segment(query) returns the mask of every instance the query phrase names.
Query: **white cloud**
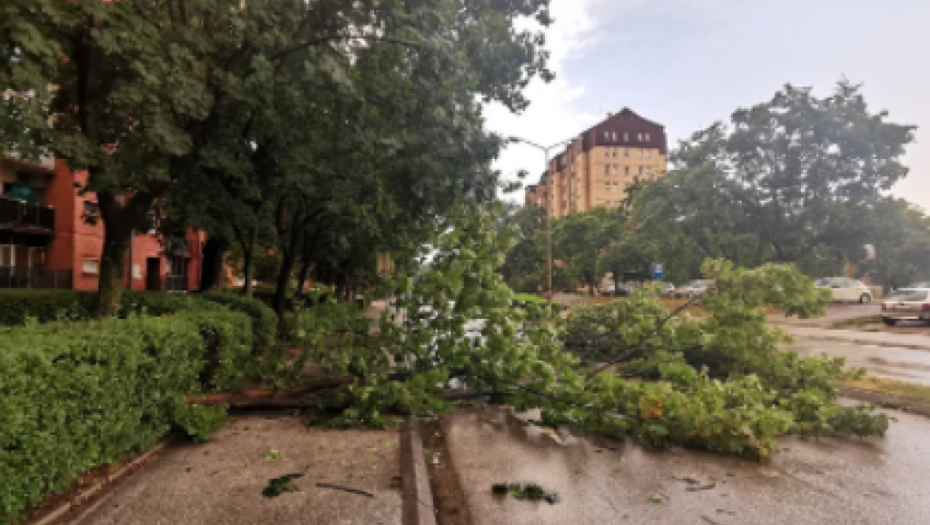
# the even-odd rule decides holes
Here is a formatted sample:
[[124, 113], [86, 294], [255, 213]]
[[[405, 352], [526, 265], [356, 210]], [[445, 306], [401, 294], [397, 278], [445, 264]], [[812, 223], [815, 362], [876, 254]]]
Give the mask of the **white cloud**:
[[[549, 85], [537, 79], [528, 86], [525, 94], [531, 102], [530, 107], [520, 115], [513, 114], [499, 104], [488, 105], [485, 112], [488, 128], [492, 131], [507, 136], [519, 137], [542, 145], [548, 145], [571, 138], [600, 120], [604, 116], [578, 110], [575, 102], [586, 93], [586, 86], [573, 83], [563, 75], [566, 62], [580, 57], [601, 38], [598, 33], [601, 21], [595, 15], [607, 1], [616, 4], [616, 0], [553, 0], [551, 7], [555, 23], [547, 30], [547, 47], [551, 52], [550, 68], [557, 76]], [[530, 172], [524, 184], [534, 184], [545, 168], [543, 152], [525, 145], [514, 144], [507, 147], [495, 165], [505, 179], [514, 179], [519, 171], [524, 170]], [[511, 199], [522, 201], [522, 193], [510, 194]], [[632, 0], [624, 3], [637, 3], [642, 0]]]

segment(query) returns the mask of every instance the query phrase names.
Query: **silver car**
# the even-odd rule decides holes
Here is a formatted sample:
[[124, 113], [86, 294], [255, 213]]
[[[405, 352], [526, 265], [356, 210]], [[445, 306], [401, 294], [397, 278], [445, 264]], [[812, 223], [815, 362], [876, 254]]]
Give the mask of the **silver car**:
[[691, 299], [704, 295], [714, 284], [714, 280], [702, 279], [697, 280], [693, 280], [675, 289], [673, 294], [677, 297], [684, 297]]
[[882, 321], [887, 325], [894, 325], [901, 320], [917, 320], [930, 321], [930, 288], [904, 288], [893, 291], [882, 303]]

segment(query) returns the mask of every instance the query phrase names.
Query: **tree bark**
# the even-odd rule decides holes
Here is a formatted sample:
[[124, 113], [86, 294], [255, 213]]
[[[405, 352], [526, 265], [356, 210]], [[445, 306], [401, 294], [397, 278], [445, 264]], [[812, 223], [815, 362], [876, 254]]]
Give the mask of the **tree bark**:
[[212, 236], [208, 238], [203, 250], [203, 257], [202, 262], [203, 268], [200, 289], [201, 292], [220, 289], [222, 274], [224, 267], [225, 255], [230, 243], [226, 238], [218, 236]]
[[126, 267], [126, 255], [131, 235], [131, 230], [126, 228], [109, 227], [105, 225], [104, 242], [101, 255], [98, 282], [98, 294], [97, 317], [103, 317], [113, 315], [119, 307], [124, 289], [123, 281]]

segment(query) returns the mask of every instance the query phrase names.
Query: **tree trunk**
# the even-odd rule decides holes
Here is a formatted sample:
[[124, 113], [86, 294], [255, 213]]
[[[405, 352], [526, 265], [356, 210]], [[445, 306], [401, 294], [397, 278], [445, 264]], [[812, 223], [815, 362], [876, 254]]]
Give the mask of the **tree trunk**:
[[222, 274], [224, 267], [225, 254], [229, 246], [229, 242], [226, 238], [217, 236], [212, 236], [208, 238], [203, 250], [202, 269], [203, 267], [200, 289], [201, 292], [220, 289]]
[[131, 230], [124, 227], [105, 227], [103, 247], [100, 262], [98, 285], [98, 292], [97, 317], [103, 317], [113, 315], [119, 307], [124, 289], [123, 281], [125, 273], [126, 261], [126, 255], [131, 235]]
[[283, 322], [285, 310], [289, 280], [296, 260], [296, 249], [284, 250], [281, 266], [278, 273], [277, 282], [273, 303], [273, 307], [279, 318]]

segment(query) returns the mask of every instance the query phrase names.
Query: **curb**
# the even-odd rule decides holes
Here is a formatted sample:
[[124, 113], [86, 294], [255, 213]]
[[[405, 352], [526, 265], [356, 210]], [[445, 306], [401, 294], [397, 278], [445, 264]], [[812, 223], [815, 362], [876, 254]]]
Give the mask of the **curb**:
[[926, 417], [930, 417], [930, 405], [917, 402], [901, 397], [895, 395], [849, 387], [840, 385], [840, 390], [843, 395], [857, 400], [875, 404], [891, 402], [902, 406], [905, 408], [904, 412], [919, 415]]
[[792, 338], [798, 340], [803, 339], [817, 341], [842, 342], [852, 344], [885, 347], [903, 348], [908, 349], [930, 351], [930, 343], [924, 344], [901, 343], [872, 341], [867, 339], [854, 339], [824, 335], [813, 335], [789, 334]]
[[174, 440], [171, 436], [160, 441], [150, 450], [134, 459], [108, 478], [106, 483], [101, 483], [87, 489], [76, 496], [70, 501], [64, 503], [57, 508], [37, 519], [23, 523], [30, 525], [51, 525], [58, 524], [71, 511], [77, 508], [83, 512], [95, 508], [99, 502], [89, 507], [75, 506], [74, 502], [85, 502], [114, 485], [117, 481], [134, 472], [156, 455], [165, 449]]
[[422, 440], [418, 422], [412, 418], [408, 419], [401, 431], [401, 469], [403, 493], [403, 525], [436, 525], [435, 507], [423, 451]]

